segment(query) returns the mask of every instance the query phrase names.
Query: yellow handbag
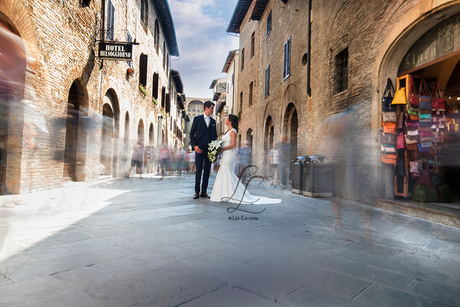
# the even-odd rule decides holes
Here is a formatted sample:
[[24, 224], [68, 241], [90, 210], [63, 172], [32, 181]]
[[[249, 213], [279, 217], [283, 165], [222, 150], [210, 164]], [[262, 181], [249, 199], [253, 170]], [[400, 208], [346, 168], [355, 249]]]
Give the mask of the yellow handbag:
[[405, 87], [401, 87], [401, 88], [397, 90], [394, 97], [392, 103], [391, 101], [391, 105], [401, 104], [402, 105], [406, 105], [406, 91]]

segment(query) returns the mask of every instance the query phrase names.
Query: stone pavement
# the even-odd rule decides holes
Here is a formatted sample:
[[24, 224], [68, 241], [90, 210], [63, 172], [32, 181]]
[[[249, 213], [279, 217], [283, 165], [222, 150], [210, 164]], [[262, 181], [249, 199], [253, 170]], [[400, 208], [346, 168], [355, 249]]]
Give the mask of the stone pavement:
[[21, 196], [22, 204], [10, 208], [0, 207], [0, 306], [249, 306], [460, 306], [460, 229], [406, 216], [351, 202], [342, 202], [342, 231], [330, 227], [334, 220], [330, 201], [296, 195], [287, 190], [273, 189], [265, 184], [249, 187], [252, 194], [283, 199], [281, 204], [239, 207], [251, 210], [266, 210], [259, 214], [251, 214], [239, 211], [228, 213], [229, 204], [213, 203], [206, 199], [192, 200], [194, 177], [186, 174], [185, 179], [173, 177], [162, 180], [153, 177], [144, 179], [110, 180]]

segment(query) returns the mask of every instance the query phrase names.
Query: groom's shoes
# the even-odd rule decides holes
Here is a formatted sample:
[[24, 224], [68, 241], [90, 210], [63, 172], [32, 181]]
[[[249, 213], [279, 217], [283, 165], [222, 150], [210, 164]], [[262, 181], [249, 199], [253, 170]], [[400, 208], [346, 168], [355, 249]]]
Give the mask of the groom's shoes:
[[210, 198], [210, 196], [206, 193], [202, 193], [201, 192], [200, 197], [205, 198]]
[[195, 193], [193, 197], [193, 199], [198, 199], [199, 198], [199, 194], [197, 193]]

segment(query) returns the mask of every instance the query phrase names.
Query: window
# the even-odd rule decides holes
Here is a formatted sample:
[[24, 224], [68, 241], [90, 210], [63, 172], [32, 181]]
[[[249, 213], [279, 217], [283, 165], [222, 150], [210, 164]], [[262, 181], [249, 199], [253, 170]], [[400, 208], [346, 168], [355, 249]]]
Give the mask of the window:
[[166, 71], [169, 72], [169, 53], [167, 53], [166, 56]]
[[290, 37], [284, 45], [284, 55], [283, 74], [283, 81], [287, 79], [289, 77], [290, 73], [290, 63], [291, 45], [291, 39]]
[[255, 32], [253, 32], [251, 38], [251, 59], [254, 55], [255, 51]]
[[270, 65], [266, 68], [265, 73], [265, 97], [269, 96], [269, 87], [270, 83], [269, 85], [270, 79]]
[[252, 106], [253, 104], [253, 82], [251, 82], [249, 86], [249, 106]]
[[144, 30], [147, 31], [148, 27], [148, 0], [141, 0], [141, 13], [140, 11], [141, 17], [141, 21], [143, 25]]
[[159, 24], [158, 19], [155, 20], [154, 33], [154, 42], [155, 48], [158, 54], [159, 44]]
[[243, 103], [243, 92], [240, 93], [239, 109], [241, 111], [242, 111]]
[[166, 92], [164, 91], [166, 91], [165, 87], [162, 87], [162, 92], [161, 97], [162, 103], [161, 101], [161, 105], [164, 109], [166, 107], [165, 100]]
[[147, 71], [148, 55], [144, 54], [142, 54], [140, 55], [139, 68], [139, 84], [144, 85], [142, 86], [146, 87], [147, 81]]
[[80, 0], [80, 6], [83, 7], [88, 7], [90, 4], [91, 0]]
[[348, 47], [347, 47], [336, 56], [336, 78], [337, 82], [336, 93], [339, 93], [346, 90], [348, 86]]
[[156, 99], [158, 99], [159, 85], [159, 75], [158, 73], [154, 73], [153, 78], [153, 83], [152, 96]]
[[164, 41], [163, 43], [163, 67], [165, 70], [166, 58], [166, 45]]
[[245, 70], [244, 69], [244, 53], [245, 51], [243, 47], [241, 54], [241, 71]]
[[114, 40], [114, 21], [115, 9], [113, 5], [111, 0], [107, 0], [107, 8], [106, 27], [107, 39], [110, 40]]
[[271, 10], [267, 18], [267, 37], [270, 34], [272, 26], [272, 12]]
[[[126, 32], [127, 36], [127, 42], [132, 42], [132, 38], [129, 32], [129, 31]], [[132, 61], [126, 61], [129, 68], [132, 68]]]

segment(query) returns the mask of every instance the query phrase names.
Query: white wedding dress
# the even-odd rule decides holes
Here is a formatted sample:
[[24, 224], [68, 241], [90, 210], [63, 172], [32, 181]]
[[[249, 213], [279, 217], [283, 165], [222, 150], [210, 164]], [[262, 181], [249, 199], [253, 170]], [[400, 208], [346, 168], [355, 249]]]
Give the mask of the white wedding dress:
[[[239, 178], [235, 174], [233, 170], [233, 165], [235, 158], [235, 148], [230, 149], [222, 152], [221, 163], [215, 180], [212, 192], [210, 196], [211, 201], [216, 202], [227, 202], [247, 204], [269, 204], [280, 203], [282, 199], [275, 199], [250, 195], [245, 186], [240, 181], [238, 185]], [[228, 146], [231, 142], [231, 138], [230, 134], [232, 130], [236, 132], [234, 128], [225, 134], [222, 138], [223, 143], [222, 147]]]

